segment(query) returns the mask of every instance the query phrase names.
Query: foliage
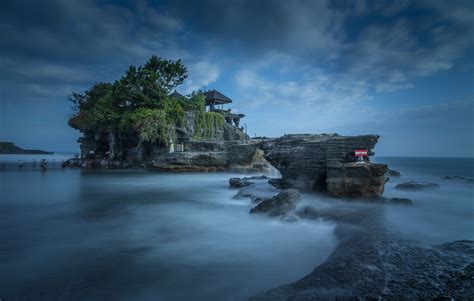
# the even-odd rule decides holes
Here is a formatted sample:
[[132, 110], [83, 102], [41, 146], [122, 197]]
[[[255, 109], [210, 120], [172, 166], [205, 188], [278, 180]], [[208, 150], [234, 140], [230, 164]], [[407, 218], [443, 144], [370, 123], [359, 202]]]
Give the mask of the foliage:
[[[123, 76], [113, 83], [96, 83], [88, 90], [83, 93], [73, 93], [70, 98], [75, 112], [68, 122], [70, 126], [83, 132], [102, 132], [115, 131], [126, 134], [136, 133], [141, 141], [154, 142], [158, 140], [167, 144], [169, 142], [170, 130], [172, 126], [183, 126], [184, 122], [185, 111], [191, 107], [197, 107], [196, 100], [191, 101], [170, 99], [168, 93], [182, 83], [187, 78], [187, 70], [180, 60], [174, 61], [163, 59], [153, 55], [143, 66], [130, 66]], [[201, 96], [195, 96], [201, 101]]]
[[203, 112], [205, 111], [205, 96], [204, 91], [200, 90], [198, 90], [192, 92], [188, 100], [187, 100], [182, 104], [185, 109], [188, 110]]
[[133, 112], [130, 116], [131, 123], [134, 131], [138, 133], [139, 141], [142, 142], [151, 142], [160, 141], [167, 145], [168, 145], [169, 141], [169, 136], [170, 126], [167, 120], [167, 116], [163, 110], [155, 109], [139, 108]]
[[202, 140], [211, 139], [217, 137], [217, 132], [223, 129], [224, 122], [224, 118], [221, 114], [213, 112], [208, 112], [200, 111], [202, 112], [197, 112], [195, 124], [195, 130], [194, 139], [198, 140]]
[[168, 124], [177, 126], [182, 127], [184, 124], [185, 111], [184, 110], [179, 102], [171, 99], [170, 98], [166, 98], [163, 102], [163, 109], [166, 116], [166, 119]]

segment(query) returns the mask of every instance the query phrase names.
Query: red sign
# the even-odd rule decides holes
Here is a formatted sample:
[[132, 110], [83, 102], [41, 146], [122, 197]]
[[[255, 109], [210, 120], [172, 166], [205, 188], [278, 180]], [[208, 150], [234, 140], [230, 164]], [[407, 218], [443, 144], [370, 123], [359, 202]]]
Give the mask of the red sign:
[[356, 157], [363, 157], [368, 155], [368, 150], [355, 150], [354, 152]]

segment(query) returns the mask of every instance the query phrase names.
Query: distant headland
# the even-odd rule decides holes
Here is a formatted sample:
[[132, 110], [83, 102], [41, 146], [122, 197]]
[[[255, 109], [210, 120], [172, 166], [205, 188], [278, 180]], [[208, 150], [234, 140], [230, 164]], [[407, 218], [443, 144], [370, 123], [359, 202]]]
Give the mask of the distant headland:
[[0, 140], [0, 154], [54, 154], [54, 152], [50, 152], [41, 150], [29, 149], [23, 149], [11, 142], [1, 142]]

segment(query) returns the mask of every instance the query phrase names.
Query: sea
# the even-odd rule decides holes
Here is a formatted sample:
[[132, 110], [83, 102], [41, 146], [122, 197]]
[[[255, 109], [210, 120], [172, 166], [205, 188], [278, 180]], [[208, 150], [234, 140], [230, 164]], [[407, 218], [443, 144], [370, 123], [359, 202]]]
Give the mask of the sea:
[[[161, 172], [109, 170], [99, 171], [61, 168], [60, 163], [73, 155], [69, 154], [49, 155], [0, 155], [0, 300], [245, 300], [250, 296], [300, 279], [326, 260], [338, 244], [334, 222], [302, 220], [291, 223], [259, 215], [250, 215], [249, 211], [254, 205], [250, 200], [233, 198], [238, 191], [228, 188], [228, 178], [244, 174], [228, 173], [165, 173]], [[413, 200], [414, 206], [386, 205], [384, 211], [386, 227], [404, 238], [430, 246], [461, 239], [474, 239], [474, 158], [414, 158], [376, 157], [373, 161], [385, 163], [402, 174], [400, 178], [392, 177], [386, 185], [385, 197], [406, 197]], [[409, 192], [393, 189], [397, 183], [414, 180], [435, 183], [441, 187], [425, 191]], [[316, 206], [331, 206], [332, 199], [320, 195], [306, 194], [304, 200]], [[42, 158], [48, 159], [48, 169], [42, 172], [38, 164]], [[23, 167], [18, 169], [17, 160], [23, 161]], [[460, 176], [455, 179], [445, 179], [444, 176]]]

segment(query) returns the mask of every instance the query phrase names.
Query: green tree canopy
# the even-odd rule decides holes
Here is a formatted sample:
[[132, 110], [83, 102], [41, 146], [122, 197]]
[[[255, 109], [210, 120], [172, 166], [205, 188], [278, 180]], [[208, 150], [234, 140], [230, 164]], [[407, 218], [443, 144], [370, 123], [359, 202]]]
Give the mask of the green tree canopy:
[[70, 98], [75, 112], [69, 120], [70, 126], [83, 132], [96, 131], [115, 131], [129, 134], [133, 132], [139, 135], [141, 141], [166, 140], [162, 142], [167, 143], [165, 132], [169, 130], [170, 126], [182, 126], [184, 121], [184, 110], [191, 106], [184, 100], [177, 101], [169, 98], [170, 91], [182, 83], [187, 77], [187, 70], [180, 60], [175, 61], [163, 59], [153, 55], [143, 66], [130, 66], [120, 79], [112, 83], [97, 83], [83, 93], [73, 93]]

